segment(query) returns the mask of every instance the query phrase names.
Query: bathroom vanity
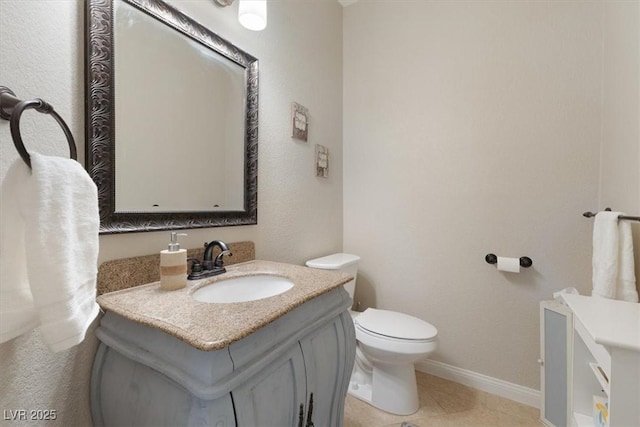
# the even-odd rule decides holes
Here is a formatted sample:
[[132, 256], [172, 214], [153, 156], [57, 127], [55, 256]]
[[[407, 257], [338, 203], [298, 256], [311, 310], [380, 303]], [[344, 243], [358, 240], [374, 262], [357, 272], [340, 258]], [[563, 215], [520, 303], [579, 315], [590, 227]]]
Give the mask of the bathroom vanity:
[[[344, 401], [355, 355], [355, 337], [353, 323], [347, 311], [352, 301], [342, 286], [352, 278], [346, 274], [262, 261], [253, 261], [229, 267], [224, 275], [191, 283], [184, 289], [168, 292], [160, 290], [158, 282], [100, 296], [97, 301], [106, 312], [96, 333], [101, 342], [94, 363], [91, 386], [92, 415], [95, 425], [124, 425], [299, 426], [340, 426], [343, 420]], [[271, 275], [285, 278], [294, 283], [292, 288], [278, 295], [251, 301], [231, 303], [207, 303], [194, 300], [193, 295], [199, 289], [229, 279], [258, 275]]]
[[[557, 301], [545, 301], [540, 303], [541, 325], [541, 419], [546, 426], [596, 426], [594, 417], [611, 427], [640, 426], [640, 304], [580, 295], [564, 294], [562, 298], [565, 304]], [[607, 414], [599, 419], [599, 410]]]

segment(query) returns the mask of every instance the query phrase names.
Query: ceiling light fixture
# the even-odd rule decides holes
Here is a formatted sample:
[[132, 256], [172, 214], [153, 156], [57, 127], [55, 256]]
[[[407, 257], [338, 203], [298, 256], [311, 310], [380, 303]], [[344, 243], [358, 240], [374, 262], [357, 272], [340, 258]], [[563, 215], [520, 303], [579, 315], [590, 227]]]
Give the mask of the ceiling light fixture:
[[238, 19], [241, 25], [250, 30], [256, 31], [260, 31], [266, 28], [267, 24], [267, 0], [239, 0]]
[[[267, 4], [266, 0], [239, 0], [238, 13], [238, 19], [241, 25], [249, 30], [260, 31], [266, 28], [267, 24]], [[218, 5], [223, 7], [230, 6], [235, 0], [214, 0]]]

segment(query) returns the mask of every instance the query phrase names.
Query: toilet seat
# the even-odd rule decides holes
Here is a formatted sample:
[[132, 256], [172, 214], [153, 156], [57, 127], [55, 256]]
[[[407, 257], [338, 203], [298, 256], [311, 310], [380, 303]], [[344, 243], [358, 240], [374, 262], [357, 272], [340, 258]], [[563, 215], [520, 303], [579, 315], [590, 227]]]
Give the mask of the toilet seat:
[[432, 325], [427, 322], [415, 317], [402, 313], [386, 310], [382, 310], [369, 308], [353, 319], [357, 329], [364, 333], [382, 339], [388, 339], [396, 341], [427, 342], [434, 341], [437, 337], [437, 329]]
[[388, 345], [401, 345], [406, 343], [416, 345], [428, 344], [438, 340], [435, 338], [422, 340], [391, 337], [373, 332], [366, 329], [356, 324], [355, 327], [357, 339], [360, 341], [364, 341], [369, 342], [372, 340], [388, 343]]
[[438, 345], [437, 339], [425, 340], [415, 340], [390, 337], [370, 332], [356, 324], [355, 327], [355, 334], [358, 345], [362, 350], [367, 359], [375, 363], [392, 364], [412, 364], [425, 357], [436, 349]]

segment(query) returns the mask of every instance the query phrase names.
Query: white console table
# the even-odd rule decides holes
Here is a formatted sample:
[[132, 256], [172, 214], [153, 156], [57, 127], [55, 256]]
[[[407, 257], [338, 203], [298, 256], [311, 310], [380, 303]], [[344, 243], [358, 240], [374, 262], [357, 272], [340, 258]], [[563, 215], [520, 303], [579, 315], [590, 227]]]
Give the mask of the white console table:
[[609, 398], [609, 427], [629, 427], [640, 426], [640, 304], [580, 295], [565, 294], [561, 296], [566, 305], [553, 301], [541, 302], [541, 419], [546, 425], [563, 426], [593, 426], [592, 409], [594, 395]]

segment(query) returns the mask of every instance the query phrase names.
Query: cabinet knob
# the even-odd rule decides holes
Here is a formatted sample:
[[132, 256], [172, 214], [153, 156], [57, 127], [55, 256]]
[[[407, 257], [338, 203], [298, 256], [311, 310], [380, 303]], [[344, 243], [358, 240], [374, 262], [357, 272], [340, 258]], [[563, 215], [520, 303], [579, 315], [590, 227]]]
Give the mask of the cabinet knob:
[[542, 359], [538, 359], [538, 363], [540, 366], [544, 366], [544, 361]]

